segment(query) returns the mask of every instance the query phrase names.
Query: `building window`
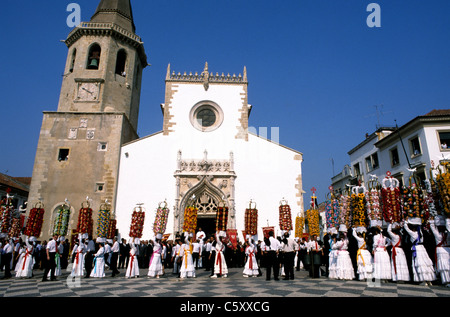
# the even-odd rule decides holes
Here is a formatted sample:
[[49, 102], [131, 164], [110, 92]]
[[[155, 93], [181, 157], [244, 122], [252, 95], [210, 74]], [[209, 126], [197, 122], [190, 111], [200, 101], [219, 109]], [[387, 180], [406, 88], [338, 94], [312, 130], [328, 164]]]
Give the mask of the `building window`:
[[62, 148], [60, 150], [59, 148], [58, 159], [59, 162], [63, 161], [67, 161], [69, 157], [69, 154], [70, 150], [66, 148]]
[[365, 159], [366, 163], [366, 168], [368, 172], [370, 172], [379, 167], [379, 165], [378, 156], [376, 152]]
[[107, 151], [107, 142], [99, 142], [98, 144], [97, 151]]
[[396, 148], [394, 148], [390, 150], [391, 167], [395, 167], [395, 166], [399, 165], [400, 162], [399, 157], [398, 149]]
[[438, 139], [441, 151], [450, 150], [450, 131], [442, 131], [438, 132]]
[[123, 77], [126, 77], [126, 70], [127, 54], [125, 50], [124, 49], [120, 49], [117, 54], [116, 65], [116, 69], [115, 73]]
[[410, 156], [414, 157], [422, 154], [421, 149], [419, 138], [420, 137], [415, 137], [409, 140], [410, 148], [412, 155]]
[[105, 184], [103, 183], [97, 183], [96, 186], [96, 192], [103, 192], [105, 187]]
[[75, 48], [72, 53], [72, 56], [70, 66], [70, 70], [69, 68], [70, 73], [72, 73], [74, 69], [76, 57], [77, 50]]
[[196, 119], [198, 123], [199, 124], [203, 127], [208, 127], [213, 126], [217, 119], [215, 114], [213, 110], [209, 108], [204, 108], [197, 112]]
[[213, 131], [219, 127], [222, 123], [224, 117], [221, 108], [215, 103], [208, 101], [197, 103], [191, 110], [190, 115], [190, 119], [193, 126], [197, 129], [203, 132], [208, 132]]
[[359, 177], [361, 174], [360, 167], [359, 163], [355, 164], [354, 164], [353, 168], [354, 172], [354, 176], [357, 177]]
[[99, 68], [100, 63], [101, 49], [99, 45], [95, 43], [96, 44], [91, 45], [88, 56], [87, 69], [96, 70], [100, 69]]

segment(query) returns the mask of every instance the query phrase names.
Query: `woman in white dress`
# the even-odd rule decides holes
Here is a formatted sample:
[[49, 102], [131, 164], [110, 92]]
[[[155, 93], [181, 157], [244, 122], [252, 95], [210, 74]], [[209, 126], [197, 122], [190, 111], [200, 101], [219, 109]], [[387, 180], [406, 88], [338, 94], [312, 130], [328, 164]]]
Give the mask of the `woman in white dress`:
[[15, 272], [16, 270], [16, 277], [21, 278], [31, 278], [33, 275], [34, 258], [33, 255], [34, 246], [33, 245], [29, 243], [29, 238], [27, 237], [26, 236], [25, 245], [21, 250], [20, 253], [21, 251], [20, 257], [16, 265]]
[[[437, 280], [436, 279], [433, 263], [429, 257], [425, 248], [423, 245], [423, 237], [420, 226], [421, 222], [420, 217], [419, 219], [409, 220], [404, 223], [404, 228], [410, 236], [410, 239], [413, 245], [412, 248], [412, 266], [414, 282], [423, 282], [427, 285], [431, 285], [431, 281]], [[409, 224], [412, 224], [410, 229]]]
[[430, 227], [435, 237], [436, 243], [436, 271], [440, 274], [441, 282], [445, 286], [450, 287], [450, 235], [446, 232], [445, 223], [442, 218], [436, 218], [437, 226], [434, 220], [430, 222]]
[[163, 248], [161, 244], [161, 239], [159, 233], [155, 240], [153, 248], [153, 252], [149, 263], [148, 277], [154, 277], [158, 278], [164, 274], [163, 268], [162, 259]]
[[374, 265], [374, 272], [373, 277], [377, 279], [385, 281], [392, 279], [391, 270], [391, 265], [389, 253], [388, 253], [386, 248], [389, 244], [387, 239], [382, 233], [381, 228], [375, 227], [374, 229], [376, 234], [373, 238], [373, 243]]
[[330, 247], [329, 252], [329, 258], [328, 269], [329, 271], [328, 278], [333, 279], [337, 279], [337, 255], [338, 253], [336, 245], [337, 241], [337, 238], [335, 234], [333, 234], [330, 239], [329, 242]]
[[84, 241], [81, 237], [81, 235], [80, 234], [78, 244], [74, 247], [73, 254], [73, 263], [71, 275], [73, 277], [79, 277], [84, 276], [84, 256], [86, 252]]
[[98, 278], [102, 278], [106, 276], [104, 271], [105, 267], [105, 248], [103, 243], [100, 243], [100, 244], [99, 248], [97, 252], [94, 256], [94, 261], [93, 259], [94, 267], [90, 273], [90, 277]]
[[399, 281], [410, 281], [410, 276], [406, 257], [403, 249], [401, 243], [400, 226], [397, 224], [394, 225], [390, 223], [388, 226], [387, 231], [391, 239], [392, 250], [391, 255], [391, 270], [392, 280], [396, 282]]
[[195, 268], [192, 255], [193, 249], [193, 245], [191, 241], [191, 237], [186, 233], [185, 243], [181, 245], [180, 252], [180, 256], [182, 259], [182, 261], [180, 269], [180, 278], [192, 277], [196, 277], [195, 272]]
[[259, 274], [259, 269], [258, 264], [256, 258], [256, 253], [257, 249], [254, 243], [251, 238], [252, 237], [248, 237], [248, 240], [245, 252], [247, 259], [244, 269], [243, 274], [244, 277], [257, 277]]
[[352, 280], [355, 278], [355, 274], [353, 266], [350, 255], [348, 249], [349, 242], [345, 234], [342, 231], [339, 235], [339, 240], [334, 243], [332, 247], [333, 251], [336, 252], [335, 278], [343, 280]]
[[222, 236], [227, 235], [223, 232], [219, 232], [215, 234], [217, 235], [216, 236], [215, 255], [214, 264], [214, 274], [210, 277], [213, 278], [217, 278], [219, 274], [222, 278], [226, 278], [228, 273], [228, 270], [224, 254], [225, 254], [225, 246], [222, 240]]
[[129, 241], [130, 249], [130, 255], [128, 264], [125, 276], [127, 277], [125, 278], [131, 278], [133, 277], [138, 278], [139, 276], [139, 268], [137, 256], [137, 248], [136, 244], [139, 244], [139, 239], [135, 238], [131, 238], [130, 243]]
[[358, 231], [357, 233], [355, 229], [352, 229], [352, 233], [356, 240], [358, 244], [357, 259], [357, 271], [359, 280], [371, 279], [373, 272], [373, 260], [372, 256], [366, 247], [366, 242], [364, 229]]

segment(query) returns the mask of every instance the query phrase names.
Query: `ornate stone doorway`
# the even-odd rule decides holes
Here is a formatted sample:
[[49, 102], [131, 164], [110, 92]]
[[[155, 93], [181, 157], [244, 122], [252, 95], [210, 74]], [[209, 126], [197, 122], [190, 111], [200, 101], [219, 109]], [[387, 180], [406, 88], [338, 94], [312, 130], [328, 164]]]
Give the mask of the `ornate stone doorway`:
[[[194, 205], [198, 208], [198, 227], [202, 227], [203, 231], [208, 234], [215, 234], [215, 222], [217, 207], [225, 205], [229, 208], [228, 224], [228, 228], [235, 228], [234, 187], [234, 183], [236, 176], [233, 170], [234, 163], [232, 152], [229, 160], [208, 160], [206, 150], [204, 160], [181, 160], [181, 150], [178, 154], [178, 168], [174, 175], [176, 179], [176, 190], [174, 232], [182, 232], [184, 217], [184, 211], [187, 206]], [[208, 232], [204, 231], [207, 227]]]

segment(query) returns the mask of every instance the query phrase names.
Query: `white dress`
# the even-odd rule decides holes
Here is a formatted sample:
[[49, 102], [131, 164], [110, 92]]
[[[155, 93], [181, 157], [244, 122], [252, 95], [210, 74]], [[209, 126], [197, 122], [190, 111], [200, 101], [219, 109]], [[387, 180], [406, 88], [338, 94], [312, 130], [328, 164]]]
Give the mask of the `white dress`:
[[358, 242], [357, 261], [357, 272], [360, 281], [365, 279], [372, 278], [373, 270], [373, 259], [371, 254], [366, 248], [366, 243], [364, 239], [358, 236], [355, 230], [352, 230], [353, 235]]
[[139, 277], [139, 268], [137, 256], [137, 248], [134, 243], [130, 243], [130, 247], [131, 247], [130, 251], [130, 255], [129, 262], [127, 267], [126, 274], [125, 273], [126, 278], [137, 277]]
[[215, 249], [216, 253], [214, 263], [214, 276], [221, 275], [224, 277], [228, 274], [228, 270], [226, 262], [225, 255], [224, 257], [225, 246], [220, 240], [218, 234], [216, 234], [216, 242]]
[[336, 250], [336, 258], [335, 273], [337, 279], [346, 280], [352, 280], [355, 278], [355, 274], [353, 266], [350, 255], [348, 251], [348, 245], [349, 243], [347, 239], [336, 241], [332, 248]]
[[254, 244], [251, 244], [246, 248], [245, 253], [247, 256], [247, 260], [243, 272], [244, 276], [258, 276], [259, 274], [259, 269], [256, 258], [255, 254], [256, 248]]
[[392, 232], [392, 224], [389, 224], [387, 231], [391, 238], [392, 251], [391, 256], [391, 273], [393, 281], [410, 281], [410, 277], [407, 260], [404, 251], [401, 246], [401, 237], [398, 235]]
[[75, 256], [73, 263], [71, 275], [73, 277], [82, 277], [84, 274], [84, 262], [85, 248], [84, 244], [80, 241], [79, 245], [74, 248]]
[[105, 271], [104, 273], [105, 265], [105, 248], [101, 245], [99, 249], [97, 252], [94, 256], [94, 266], [90, 274], [90, 277], [101, 278], [105, 277]]
[[336, 242], [335, 242], [332, 240], [330, 240], [330, 248], [329, 255], [328, 272], [329, 270], [328, 278], [333, 279], [337, 279], [337, 256], [338, 252], [336, 246]]
[[192, 243], [190, 243], [186, 238], [186, 243], [181, 246], [180, 251], [180, 256], [182, 259], [182, 263], [180, 269], [180, 278], [193, 277], [195, 277], [195, 267], [193, 262], [192, 251]]
[[446, 284], [450, 283], [450, 236], [447, 236], [445, 242], [444, 239], [445, 235], [439, 231], [433, 222], [430, 226], [435, 237], [436, 243], [436, 270], [440, 275], [442, 284]]
[[427, 252], [423, 244], [423, 237], [420, 231], [413, 231], [409, 229], [407, 223], [403, 226], [410, 236], [411, 242], [413, 243], [412, 250], [413, 251], [412, 258], [412, 266], [414, 281], [417, 282], [427, 282], [431, 281], [436, 280], [436, 277], [433, 265], [433, 263], [429, 257]]
[[21, 252], [20, 257], [16, 265], [15, 269], [16, 273], [16, 277], [20, 277], [31, 278], [33, 274], [33, 270], [34, 262], [33, 254], [34, 246], [30, 245], [27, 237], [26, 242], [26, 248], [23, 248]]
[[155, 242], [153, 249], [153, 251], [149, 264], [148, 276], [151, 277], [160, 276], [164, 274], [161, 255], [163, 250], [161, 246], [158, 242]]
[[384, 280], [389, 280], [392, 278], [390, 256], [386, 249], [387, 243], [387, 239], [381, 233], [374, 236], [373, 246], [374, 254], [374, 272], [373, 277], [377, 279]]

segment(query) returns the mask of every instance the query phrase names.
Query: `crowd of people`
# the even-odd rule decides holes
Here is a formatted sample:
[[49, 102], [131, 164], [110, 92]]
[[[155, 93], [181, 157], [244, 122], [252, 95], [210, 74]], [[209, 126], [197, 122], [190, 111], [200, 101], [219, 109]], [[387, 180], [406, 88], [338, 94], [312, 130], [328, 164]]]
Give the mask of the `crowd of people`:
[[450, 237], [445, 222], [441, 223], [435, 220], [428, 229], [407, 221], [403, 224], [389, 224], [388, 227], [352, 228], [344, 232], [339, 232], [333, 228], [329, 229], [321, 239], [316, 235], [299, 238], [290, 237], [289, 232], [282, 233], [276, 238], [273, 231], [261, 241], [255, 241], [248, 235], [244, 242], [239, 241], [234, 245], [228, 240], [224, 231], [208, 237], [200, 228], [196, 234], [176, 234], [173, 240], [163, 240], [161, 235], [148, 242], [140, 239], [95, 241], [90, 237], [79, 236], [72, 247], [64, 237], [55, 236], [48, 241], [39, 242], [33, 237], [22, 239], [0, 241], [1, 261], [0, 268], [4, 273], [4, 278], [11, 278], [14, 270], [16, 278], [32, 278], [34, 270], [44, 270], [42, 281], [54, 280], [69, 268], [71, 277], [104, 278], [106, 270], [110, 270], [112, 278], [123, 274], [127, 278], [139, 277], [142, 270], [147, 270], [147, 277], [154, 278], [170, 275], [183, 279], [196, 277], [196, 273], [199, 269], [210, 271], [210, 278], [227, 278], [229, 268], [242, 268], [242, 277], [260, 277], [265, 275], [266, 280], [278, 279], [290, 280], [295, 278], [294, 271], [307, 270], [311, 278], [326, 277], [330, 279], [414, 283], [450, 285]]

